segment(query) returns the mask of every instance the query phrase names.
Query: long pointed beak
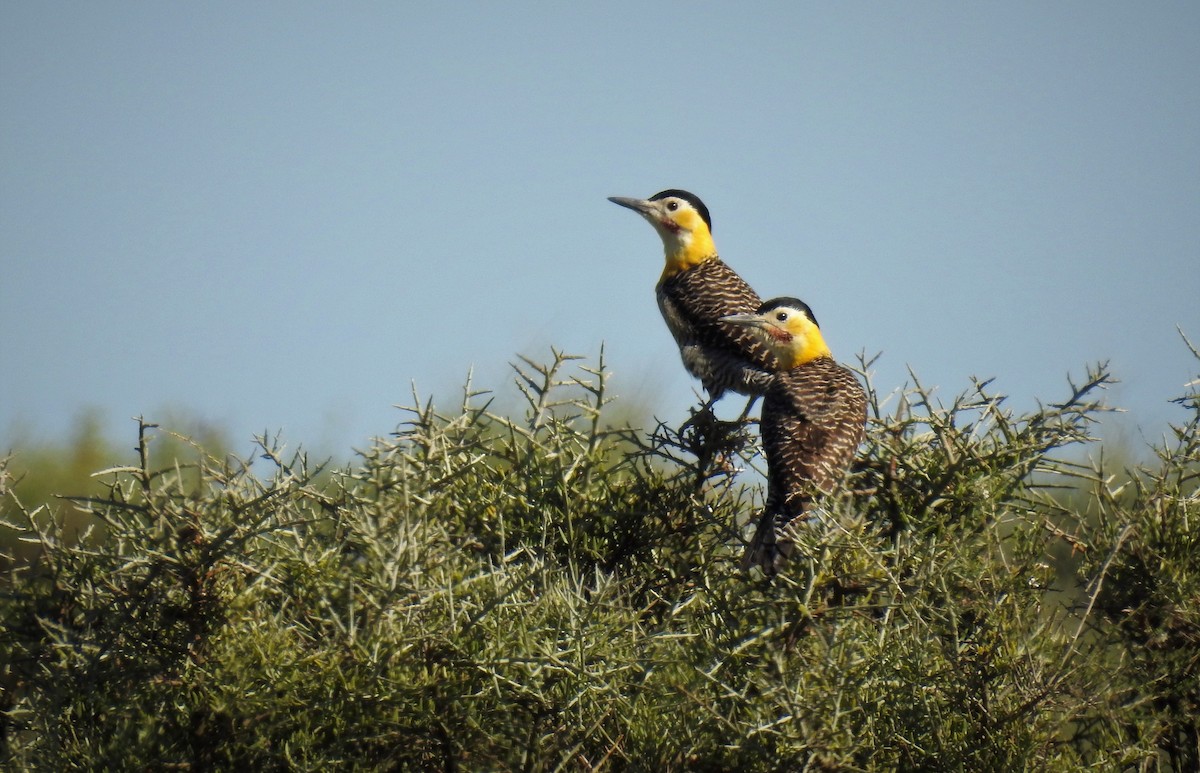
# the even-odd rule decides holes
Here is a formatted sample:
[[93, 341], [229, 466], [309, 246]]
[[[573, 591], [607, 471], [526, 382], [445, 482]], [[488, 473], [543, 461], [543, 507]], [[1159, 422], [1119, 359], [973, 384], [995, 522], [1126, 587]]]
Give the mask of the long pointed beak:
[[760, 314], [750, 313], [724, 316], [720, 318], [720, 321], [731, 324], [752, 327], [765, 327], [770, 323]]
[[645, 216], [650, 215], [653, 208], [653, 203], [647, 200], [627, 197], [617, 197], [608, 197], [608, 200], [621, 206], [628, 208]]

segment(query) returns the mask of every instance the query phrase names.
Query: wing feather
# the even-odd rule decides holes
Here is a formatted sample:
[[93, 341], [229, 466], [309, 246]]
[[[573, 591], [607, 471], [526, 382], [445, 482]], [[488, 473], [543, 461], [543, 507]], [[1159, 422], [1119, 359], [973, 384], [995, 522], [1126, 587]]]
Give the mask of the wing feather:
[[815, 497], [834, 489], [852, 460], [865, 435], [866, 395], [855, 374], [828, 358], [823, 357], [794, 369], [776, 374], [766, 391], [760, 423], [763, 447], [768, 466], [768, 492], [766, 506], [743, 562], [746, 568], [757, 565], [770, 575], [775, 573], [793, 547], [787, 529], [808, 512]]
[[699, 379], [714, 399], [727, 389], [746, 394], [761, 394], [779, 363], [759, 337], [745, 327], [720, 322], [720, 318], [727, 315], [755, 312], [761, 304], [761, 298], [741, 277], [717, 257], [670, 277], [659, 283], [657, 294], [660, 310], [679, 347], [686, 369]]

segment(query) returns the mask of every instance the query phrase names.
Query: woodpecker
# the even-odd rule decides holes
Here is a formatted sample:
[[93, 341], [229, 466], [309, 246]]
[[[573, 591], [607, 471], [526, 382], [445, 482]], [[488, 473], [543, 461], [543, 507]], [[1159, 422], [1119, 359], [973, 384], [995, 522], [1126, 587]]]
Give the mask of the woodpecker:
[[710, 407], [728, 390], [751, 396], [761, 395], [772, 372], [779, 369], [774, 354], [761, 337], [745, 327], [721, 321], [724, 316], [751, 313], [761, 305], [761, 298], [743, 279], [720, 259], [712, 239], [712, 223], [708, 209], [698, 197], [686, 191], [669, 188], [647, 199], [609, 197], [610, 201], [639, 213], [653, 226], [663, 242], [666, 264], [655, 289], [659, 308], [679, 348], [684, 365], [690, 374], [700, 379], [709, 397], [706, 407]]
[[754, 313], [725, 316], [724, 321], [752, 332], [771, 348], [781, 366], [770, 379], [764, 393], [760, 424], [761, 439], [768, 467], [768, 493], [765, 507], [743, 561], [744, 570], [758, 565], [768, 577], [774, 575], [794, 549], [789, 527], [805, 518], [819, 494], [831, 492], [842, 478], [865, 434], [867, 397], [855, 374], [834, 360], [809, 306], [799, 299], [787, 297], [766, 301]]

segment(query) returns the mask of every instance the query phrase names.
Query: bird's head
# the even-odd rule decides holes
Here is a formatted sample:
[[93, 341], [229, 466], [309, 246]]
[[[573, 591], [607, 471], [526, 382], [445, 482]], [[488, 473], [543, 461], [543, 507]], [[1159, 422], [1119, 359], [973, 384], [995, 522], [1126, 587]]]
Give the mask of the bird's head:
[[726, 323], [745, 326], [755, 330], [775, 355], [785, 369], [791, 369], [823, 356], [831, 356], [812, 311], [807, 304], [797, 298], [784, 297], [768, 300], [762, 304], [755, 313], [725, 316], [720, 319]]
[[717, 255], [711, 232], [711, 219], [708, 209], [698, 197], [686, 191], [675, 189], [669, 189], [656, 194], [647, 200], [624, 197], [609, 197], [610, 201], [633, 210], [643, 216], [656, 230], [663, 242], [666, 262], [663, 278], [700, 264]]

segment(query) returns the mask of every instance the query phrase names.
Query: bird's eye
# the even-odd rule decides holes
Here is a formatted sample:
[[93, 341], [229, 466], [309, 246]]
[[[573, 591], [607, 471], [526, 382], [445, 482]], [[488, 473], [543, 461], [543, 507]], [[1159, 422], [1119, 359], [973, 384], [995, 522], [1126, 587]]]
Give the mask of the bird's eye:
[[786, 321], [788, 317], [787, 312], [781, 311], [776, 314], [776, 319], [781, 322]]
[[676, 201], [669, 201], [665, 207], [670, 211], [675, 211], [678, 209], [679, 205]]

